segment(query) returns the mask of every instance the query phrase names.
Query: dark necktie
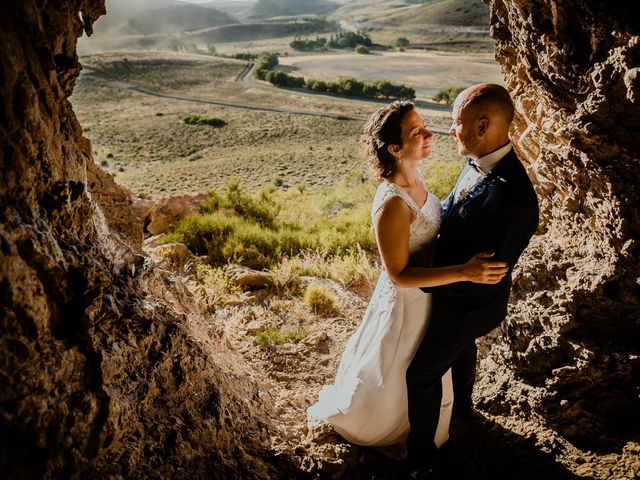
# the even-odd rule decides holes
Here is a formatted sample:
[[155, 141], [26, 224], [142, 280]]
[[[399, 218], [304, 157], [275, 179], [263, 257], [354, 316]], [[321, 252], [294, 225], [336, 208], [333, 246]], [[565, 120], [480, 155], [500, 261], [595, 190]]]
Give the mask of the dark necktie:
[[467, 159], [468, 165], [472, 166], [477, 172], [483, 174], [484, 176], [484, 173], [477, 162], [472, 158], [471, 157], [467, 157]]

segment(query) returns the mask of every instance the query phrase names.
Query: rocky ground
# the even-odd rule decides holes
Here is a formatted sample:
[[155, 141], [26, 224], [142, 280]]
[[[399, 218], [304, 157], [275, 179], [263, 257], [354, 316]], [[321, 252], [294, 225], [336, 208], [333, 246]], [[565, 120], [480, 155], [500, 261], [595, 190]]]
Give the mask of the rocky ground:
[[[266, 380], [278, 415], [277, 430], [272, 433], [272, 447], [276, 455], [285, 457], [299, 467], [299, 478], [392, 479], [404, 478], [402, 464], [397, 458], [402, 449], [378, 449], [355, 446], [345, 441], [326, 424], [309, 431], [306, 425], [306, 408], [314, 402], [321, 387], [333, 380], [344, 345], [356, 328], [365, 310], [372, 285], [354, 292], [332, 281], [304, 277], [295, 291], [256, 286], [218, 297], [209, 309], [212, 313], [211, 321], [224, 328], [229, 342]], [[482, 404], [483, 377], [495, 376], [499, 368], [486, 358], [479, 365], [479, 385], [475, 393], [476, 413], [475, 418], [453, 422], [449, 442], [442, 448], [435, 478], [490, 479], [534, 478], [563, 479], [583, 478], [604, 479], [635, 479], [640, 475], [640, 442], [629, 441], [618, 450], [590, 450], [578, 447], [548, 426], [537, 414], [514, 408], [509, 412], [492, 413], [490, 407]], [[218, 295], [197, 280], [192, 267], [194, 259], [187, 254], [176, 262], [174, 255], [158, 253], [156, 247], [150, 247], [151, 255], [170, 268], [177, 268], [191, 290], [204, 298]], [[301, 293], [306, 285], [318, 281], [324, 282], [333, 290], [336, 301], [331, 312], [316, 314], [302, 300]], [[263, 345], [257, 340], [260, 333], [274, 328], [285, 329], [306, 328], [307, 335], [299, 342]], [[523, 396], [543, 395], [535, 389], [523, 387]], [[245, 283], [237, 270], [228, 279], [239, 284]], [[487, 351], [491, 339], [484, 339], [480, 352]], [[523, 383], [521, 379], [509, 378], [511, 384]], [[273, 279], [262, 278], [265, 284], [273, 284]]]

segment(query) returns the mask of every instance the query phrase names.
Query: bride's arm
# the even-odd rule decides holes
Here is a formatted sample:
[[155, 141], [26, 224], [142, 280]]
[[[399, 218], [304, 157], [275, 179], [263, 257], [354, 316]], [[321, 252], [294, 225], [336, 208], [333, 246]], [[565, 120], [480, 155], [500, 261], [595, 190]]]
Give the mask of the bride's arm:
[[505, 262], [488, 261], [489, 254], [482, 254], [474, 256], [470, 261], [464, 264], [451, 266], [426, 268], [409, 266], [409, 252], [408, 248], [410, 224], [414, 214], [405, 202], [400, 197], [394, 197], [387, 201], [374, 217], [374, 225], [377, 243], [384, 267], [390, 278], [397, 286], [406, 288], [415, 287], [431, 287], [466, 281], [475, 283], [494, 284], [499, 282], [508, 270]]

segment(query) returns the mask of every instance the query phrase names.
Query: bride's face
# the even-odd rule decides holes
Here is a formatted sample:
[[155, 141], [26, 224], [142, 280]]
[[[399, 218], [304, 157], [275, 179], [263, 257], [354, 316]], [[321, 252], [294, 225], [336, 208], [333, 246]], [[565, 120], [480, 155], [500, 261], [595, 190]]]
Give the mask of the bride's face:
[[404, 117], [401, 123], [401, 130], [402, 148], [397, 152], [402, 160], [420, 160], [428, 157], [431, 153], [431, 140], [434, 134], [425, 127], [423, 119], [415, 110], [410, 110]]

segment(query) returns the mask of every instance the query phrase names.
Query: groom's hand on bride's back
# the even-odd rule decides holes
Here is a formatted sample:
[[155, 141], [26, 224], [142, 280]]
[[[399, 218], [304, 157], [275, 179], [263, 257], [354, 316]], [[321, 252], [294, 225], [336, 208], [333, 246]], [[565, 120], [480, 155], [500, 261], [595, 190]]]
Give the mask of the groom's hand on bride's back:
[[466, 263], [462, 267], [462, 271], [467, 281], [483, 284], [498, 284], [504, 277], [508, 273], [509, 269], [506, 262], [492, 260], [490, 259], [496, 255], [492, 252], [482, 252], [475, 255]]

